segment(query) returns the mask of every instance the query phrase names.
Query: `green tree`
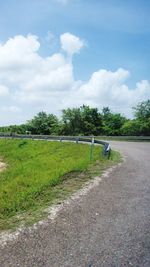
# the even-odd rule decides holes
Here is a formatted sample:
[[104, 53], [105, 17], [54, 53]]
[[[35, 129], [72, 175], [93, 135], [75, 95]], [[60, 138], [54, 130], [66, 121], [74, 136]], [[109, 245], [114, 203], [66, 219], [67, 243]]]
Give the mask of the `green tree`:
[[90, 108], [89, 106], [83, 105], [84, 106], [80, 107], [81, 112], [82, 122], [81, 128], [84, 135], [100, 135], [102, 131], [102, 116], [99, 112], [97, 108]]
[[52, 114], [48, 114], [47, 116], [46, 112], [42, 112], [44, 111], [40, 112], [34, 117], [34, 118], [29, 121], [28, 120], [27, 127], [29, 131], [31, 131], [32, 134], [42, 134], [44, 135], [57, 134], [57, 132], [59, 128], [59, 122], [56, 116]]
[[103, 134], [108, 135], [121, 135], [121, 129], [124, 124], [125, 123], [127, 119], [119, 113], [112, 113], [108, 107], [104, 107], [102, 111], [103, 117]]
[[62, 110], [62, 134], [67, 135], [75, 135], [79, 134], [81, 130], [81, 126], [82, 122], [80, 108], [69, 108]]
[[137, 106], [133, 108], [135, 117], [136, 119], [137, 124], [138, 122], [139, 128], [139, 134], [142, 135], [150, 135], [150, 101], [149, 99], [146, 101], [140, 102]]
[[102, 125], [102, 117], [97, 108], [91, 108], [88, 106], [84, 105], [79, 108], [69, 108], [65, 110], [62, 111], [62, 119], [63, 125], [62, 130], [62, 134], [67, 135], [96, 135], [100, 134], [101, 129]]
[[144, 121], [150, 118], [150, 100], [148, 100], [146, 101], [141, 102], [135, 107], [133, 107], [135, 118], [139, 120]]
[[122, 136], [123, 135], [132, 136], [139, 135], [140, 133], [140, 129], [139, 125], [140, 126], [138, 121], [136, 120], [127, 120], [123, 125], [121, 129]]
[[0, 127], [0, 132], [10, 133], [25, 134], [27, 129], [28, 128], [26, 124], [21, 124], [23, 125], [12, 125], [8, 126]]

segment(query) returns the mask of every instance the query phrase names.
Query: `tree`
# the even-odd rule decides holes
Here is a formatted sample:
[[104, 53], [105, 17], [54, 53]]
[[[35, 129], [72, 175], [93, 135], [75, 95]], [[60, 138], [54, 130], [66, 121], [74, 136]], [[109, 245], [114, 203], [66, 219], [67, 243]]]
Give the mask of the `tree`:
[[121, 129], [123, 125], [126, 121], [127, 119], [119, 113], [112, 113], [108, 107], [104, 107], [102, 111], [103, 117], [103, 134], [108, 135], [120, 135], [121, 133]]
[[103, 117], [106, 121], [107, 117], [108, 119], [111, 114], [111, 112], [109, 108], [110, 107], [103, 107], [102, 111]]
[[146, 121], [145, 120], [150, 118], [150, 100], [145, 101], [141, 102], [135, 107], [133, 107], [135, 118], [142, 121]]
[[127, 120], [123, 125], [121, 128], [121, 134], [129, 136], [133, 136], [141, 134], [140, 133], [140, 129], [139, 125], [140, 126], [138, 121], [136, 120]]
[[62, 119], [63, 125], [62, 130], [62, 134], [69, 135], [96, 135], [100, 134], [101, 129], [102, 125], [102, 117], [97, 108], [91, 108], [88, 106], [84, 105], [79, 108], [74, 108], [70, 109], [70, 108], [67, 109], [62, 111]]
[[97, 135], [101, 134], [102, 130], [102, 115], [99, 113], [97, 108], [90, 108], [89, 106], [83, 105], [84, 106], [80, 107], [82, 120], [82, 126], [81, 124], [82, 130], [82, 131], [84, 134], [85, 135]]
[[25, 124], [19, 125], [12, 125], [8, 126], [0, 127], [0, 132], [24, 134], [28, 131], [33, 134], [56, 135], [99, 135], [103, 134], [108, 135], [150, 135], [150, 99], [139, 103], [134, 109], [135, 119], [131, 120], [127, 119], [119, 113], [112, 113], [109, 107], [104, 107], [101, 114], [97, 108], [92, 108], [86, 105], [84, 105], [78, 108], [67, 108], [62, 111], [62, 120], [60, 121], [55, 115], [44, 112], [40, 112]]
[[69, 108], [62, 110], [62, 134], [67, 135], [75, 135], [79, 134], [81, 130], [81, 126], [82, 122], [80, 108]]
[[46, 112], [42, 112], [44, 111], [40, 112], [32, 119], [33, 120], [28, 121], [27, 126], [28, 126], [28, 130], [31, 131], [32, 134], [42, 134], [44, 135], [57, 134], [57, 133], [59, 126], [59, 122], [56, 116], [52, 114], [48, 114], [47, 116]]
[[137, 122], [139, 126], [139, 134], [142, 135], [150, 135], [150, 101], [149, 99], [146, 101], [140, 102], [137, 106], [133, 108], [134, 110], [134, 114]]
[[0, 127], [0, 132], [10, 133], [25, 134], [27, 129], [27, 125], [26, 124], [23, 124], [19, 125], [12, 125], [8, 126]]

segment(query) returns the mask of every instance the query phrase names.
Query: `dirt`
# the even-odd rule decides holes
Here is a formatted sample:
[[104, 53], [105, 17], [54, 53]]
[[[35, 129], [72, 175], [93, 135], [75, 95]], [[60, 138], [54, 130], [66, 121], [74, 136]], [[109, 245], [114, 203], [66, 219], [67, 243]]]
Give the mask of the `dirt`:
[[0, 172], [4, 171], [6, 168], [6, 164], [2, 162], [0, 162]]

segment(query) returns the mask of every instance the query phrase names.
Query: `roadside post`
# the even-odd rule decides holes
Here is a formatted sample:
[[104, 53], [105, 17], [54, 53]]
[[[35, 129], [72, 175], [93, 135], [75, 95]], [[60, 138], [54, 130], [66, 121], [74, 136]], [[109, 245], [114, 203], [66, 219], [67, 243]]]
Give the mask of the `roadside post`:
[[93, 158], [93, 154], [94, 142], [94, 137], [92, 137], [90, 151], [90, 160], [91, 162]]
[[108, 160], [110, 158], [111, 148], [109, 143], [106, 143], [104, 146], [104, 156], [108, 156]]

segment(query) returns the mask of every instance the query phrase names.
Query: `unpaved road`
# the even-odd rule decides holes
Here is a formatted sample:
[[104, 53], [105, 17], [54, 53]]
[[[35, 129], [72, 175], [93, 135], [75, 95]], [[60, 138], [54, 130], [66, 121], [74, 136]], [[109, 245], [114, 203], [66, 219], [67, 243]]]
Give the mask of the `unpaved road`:
[[19, 266], [24, 267], [40, 267], [102, 267], [106, 266], [117, 267], [127, 266], [142, 267], [150, 267], [150, 165], [150, 143], [111, 142], [112, 147], [121, 151], [125, 157], [125, 162], [114, 170], [109, 176], [102, 179], [98, 186], [94, 188], [87, 194], [74, 201], [59, 212], [58, 216], [48, 224], [42, 225], [37, 229], [30, 232], [28, 230], [21, 233], [16, 240], [8, 242], [6, 246], [0, 250], [0, 267], [10, 266], [13, 267]]

